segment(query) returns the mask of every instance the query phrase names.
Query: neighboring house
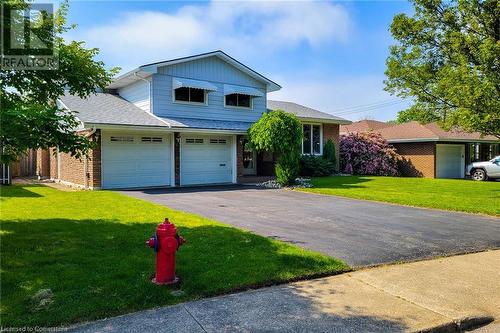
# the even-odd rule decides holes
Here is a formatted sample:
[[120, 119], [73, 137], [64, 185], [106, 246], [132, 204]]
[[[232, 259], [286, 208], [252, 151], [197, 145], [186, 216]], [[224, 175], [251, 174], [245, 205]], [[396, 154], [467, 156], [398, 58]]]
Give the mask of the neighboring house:
[[377, 129], [389, 126], [389, 124], [385, 122], [373, 120], [360, 120], [362, 121], [353, 122], [350, 124], [340, 126], [340, 133], [341, 135], [349, 133], [349, 132], [354, 133], [372, 131], [377, 130]]
[[[464, 178], [466, 165], [474, 161], [483, 161], [488, 160], [500, 154], [500, 140], [493, 136], [482, 136], [478, 133], [472, 133], [456, 130], [445, 131], [436, 123], [423, 124], [414, 121], [397, 125], [387, 124], [372, 130], [378, 132], [390, 143], [405, 160], [402, 167], [403, 175], [432, 178]], [[352, 132], [342, 125], [341, 132]], [[355, 122], [347, 128], [361, 127]]]
[[245, 145], [247, 129], [269, 109], [279, 108], [294, 113], [304, 121], [304, 153], [321, 155], [323, 143], [326, 139], [331, 139], [338, 143], [339, 124], [349, 124], [347, 120], [292, 103], [267, 101], [267, 93], [279, 90], [279, 85], [244, 65], [221, 51], [208, 53], [141, 66], [117, 78], [110, 84], [106, 93], [96, 93], [84, 99], [67, 94], [59, 99], [60, 106], [76, 112], [81, 123], [80, 134], [90, 136], [97, 146], [90, 154], [90, 158], [79, 161], [63, 153], [43, 151], [38, 152], [37, 175], [88, 188], [120, 188], [228, 183], [236, 183], [246, 175], [272, 175], [273, 154], [258, 154]]

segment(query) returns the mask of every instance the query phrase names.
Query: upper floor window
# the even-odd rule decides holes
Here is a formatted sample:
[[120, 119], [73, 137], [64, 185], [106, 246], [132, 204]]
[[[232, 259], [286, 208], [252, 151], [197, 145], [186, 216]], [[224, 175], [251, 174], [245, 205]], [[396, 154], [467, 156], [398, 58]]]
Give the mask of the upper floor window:
[[195, 103], [200, 103], [205, 104], [206, 102], [206, 93], [204, 89], [193, 88], [187, 87], [181, 87], [174, 90], [174, 95], [175, 101]]
[[234, 93], [232, 94], [225, 95], [225, 105], [228, 106], [234, 106], [238, 107], [251, 108], [252, 106], [252, 99], [250, 95]]
[[303, 136], [302, 153], [304, 154], [317, 155], [321, 155], [322, 151], [321, 150], [321, 125], [317, 124], [318, 125], [312, 124], [303, 124]]

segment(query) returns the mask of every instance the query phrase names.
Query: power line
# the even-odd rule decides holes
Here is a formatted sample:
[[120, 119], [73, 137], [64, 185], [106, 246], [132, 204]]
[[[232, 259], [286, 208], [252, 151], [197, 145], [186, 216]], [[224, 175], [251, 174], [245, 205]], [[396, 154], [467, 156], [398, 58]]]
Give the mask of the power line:
[[403, 103], [405, 101], [400, 100], [399, 101], [395, 101], [388, 103], [376, 105], [374, 105], [367, 107], [362, 108], [354, 109], [350, 111], [339, 112], [335, 112], [334, 114], [339, 115], [343, 115], [343, 116], [351, 114], [369, 111], [386, 108], [389, 107]]
[[381, 105], [394, 102], [396, 101], [400, 101], [400, 99], [394, 98], [390, 98], [392, 99], [388, 99], [370, 103], [354, 106], [342, 108], [340, 109], [334, 110], [334, 112], [341, 112], [348, 111], [354, 109], [369, 107], [379, 105]]

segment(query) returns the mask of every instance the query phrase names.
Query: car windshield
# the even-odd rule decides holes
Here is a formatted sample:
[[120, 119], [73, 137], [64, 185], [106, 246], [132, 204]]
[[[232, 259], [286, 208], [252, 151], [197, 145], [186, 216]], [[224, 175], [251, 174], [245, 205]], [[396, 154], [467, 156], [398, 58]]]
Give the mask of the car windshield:
[[491, 160], [489, 161], [491, 162], [499, 162], [500, 160], [500, 155], [495, 157]]

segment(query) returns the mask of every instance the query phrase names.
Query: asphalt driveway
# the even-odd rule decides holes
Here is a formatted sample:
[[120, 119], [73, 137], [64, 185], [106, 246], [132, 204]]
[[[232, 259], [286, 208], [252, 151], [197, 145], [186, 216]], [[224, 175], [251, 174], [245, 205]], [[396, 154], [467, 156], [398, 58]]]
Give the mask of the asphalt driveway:
[[165, 205], [172, 208], [198, 214], [260, 234], [324, 253], [343, 260], [352, 266], [360, 266], [427, 258], [437, 256], [469, 252], [500, 247], [500, 218], [401, 206], [332, 196], [327, 196], [284, 190], [266, 189], [238, 186], [136, 190], [120, 192], [127, 195]]

